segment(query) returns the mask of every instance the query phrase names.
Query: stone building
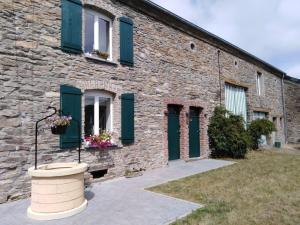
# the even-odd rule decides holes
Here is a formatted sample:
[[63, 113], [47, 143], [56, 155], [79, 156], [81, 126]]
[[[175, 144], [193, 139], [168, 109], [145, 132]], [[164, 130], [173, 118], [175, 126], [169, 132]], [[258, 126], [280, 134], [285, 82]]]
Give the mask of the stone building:
[[285, 96], [286, 116], [287, 138], [287, 142], [293, 144], [299, 144], [300, 142], [300, 80], [292, 77], [286, 76], [285, 79], [284, 86]]
[[81, 161], [89, 163], [91, 172], [96, 178], [102, 176], [109, 177], [122, 176], [127, 169], [136, 168], [150, 169], [165, 166], [169, 160], [197, 158], [205, 158], [209, 156], [207, 125], [215, 107], [222, 104], [235, 113], [243, 115], [246, 123], [256, 118], [267, 117], [277, 124], [278, 131], [265, 141], [271, 146], [275, 141], [285, 142], [284, 127], [283, 82], [284, 72], [199, 27], [146, 0], [50, 0], [41, 2], [36, 0], [0, 0], [1, 41], [0, 46], [1, 65], [0, 116], [0, 203], [25, 197], [30, 195], [30, 183], [27, 171], [34, 163], [35, 122], [51, 113], [49, 106], [55, 107], [72, 116], [74, 120], [64, 136], [53, 136], [44, 122], [39, 126], [38, 141], [38, 164], [66, 161], [74, 161], [78, 159], [78, 138], [106, 129], [113, 132], [113, 140], [117, 147], [104, 150], [81, 150]]

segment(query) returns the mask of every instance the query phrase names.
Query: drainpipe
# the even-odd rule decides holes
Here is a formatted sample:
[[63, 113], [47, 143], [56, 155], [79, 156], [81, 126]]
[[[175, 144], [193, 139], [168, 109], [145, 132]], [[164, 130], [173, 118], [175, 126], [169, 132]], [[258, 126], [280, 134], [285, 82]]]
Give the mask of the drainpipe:
[[281, 84], [282, 99], [284, 119], [284, 132], [285, 140], [285, 144], [287, 144], [287, 135], [288, 137], [287, 130], [287, 119], [286, 110], [285, 101], [284, 86], [284, 79], [286, 74], [283, 73], [282, 75]]

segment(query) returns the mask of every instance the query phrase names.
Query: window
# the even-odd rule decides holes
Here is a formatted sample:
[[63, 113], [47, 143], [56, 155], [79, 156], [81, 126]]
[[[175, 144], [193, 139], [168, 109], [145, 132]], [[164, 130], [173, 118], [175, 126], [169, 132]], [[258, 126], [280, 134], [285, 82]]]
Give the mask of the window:
[[257, 73], [257, 77], [256, 81], [257, 87], [257, 92], [258, 96], [261, 96], [262, 94], [262, 89], [263, 85], [262, 87], [263, 83], [262, 78], [262, 73], [258, 72]]
[[254, 111], [253, 114], [253, 120], [260, 119], [266, 119], [268, 116], [269, 115], [265, 112]]
[[246, 124], [247, 121], [247, 113], [246, 94], [246, 89], [242, 87], [233, 85], [226, 83], [225, 86], [225, 105], [226, 109], [236, 115], [242, 115]]
[[113, 101], [112, 103], [113, 98], [110, 94], [103, 92], [95, 92], [89, 91], [91, 92], [86, 92], [84, 98], [84, 104], [85, 108], [84, 109], [85, 115], [84, 128], [85, 136], [96, 135], [97, 135], [103, 130], [111, 131], [113, 130], [112, 126], [113, 122], [113, 113], [112, 115]]
[[85, 8], [84, 27], [84, 53], [88, 55], [95, 55], [104, 59], [112, 60], [112, 20], [109, 18], [101, 14], [91, 10]]

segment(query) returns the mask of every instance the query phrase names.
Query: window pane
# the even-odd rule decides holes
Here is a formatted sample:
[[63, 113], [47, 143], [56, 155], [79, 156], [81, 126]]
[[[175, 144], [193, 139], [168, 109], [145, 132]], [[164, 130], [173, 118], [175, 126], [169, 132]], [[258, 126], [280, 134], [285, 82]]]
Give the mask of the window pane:
[[99, 109], [99, 130], [101, 134], [101, 131], [105, 131], [106, 129], [106, 106], [101, 106], [100, 104]]
[[99, 100], [99, 127], [100, 131], [103, 130], [109, 130], [110, 128], [109, 118], [110, 110], [110, 99], [108, 98], [100, 97]]
[[93, 51], [94, 45], [94, 16], [90, 14], [86, 13], [85, 16], [85, 40], [84, 49], [85, 53], [91, 53]]
[[257, 75], [257, 94], [260, 96], [262, 92], [262, 74], [258, 72]]
[[109, 22], [103, 19], [99, 18], [99, 51], [104, 52], [109, 52]]
[[85, 99], [85, 121], [84, 128], [85, 136], [89, 136], [94, 134], [94, 128], [93, 130], [94, 124], [94, 97], [90, 96], [86, 96]]

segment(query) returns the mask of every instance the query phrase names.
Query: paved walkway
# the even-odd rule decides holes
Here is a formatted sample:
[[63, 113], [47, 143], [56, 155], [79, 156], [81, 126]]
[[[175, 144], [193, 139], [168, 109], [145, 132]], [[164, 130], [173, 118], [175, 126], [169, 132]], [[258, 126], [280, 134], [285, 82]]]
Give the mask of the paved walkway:
[[144, 190], [145, 188], [188, 176], [218, 168], [232, 164], [232, 162], [217, 160], [207, 159], [187, 163], [180, 161], [172, 162], [168, 167], [145, 172], [143, 176], [129, 179], [121, 178], [101, 183], [96, 183], [91, 190], [86, 193], [88, 200], [88, 206], [85, 211], [75, 216], [63, 219], [51, 221], [34, 221], [26, 217], [26, 210], [30, 203], [29, 199], [0, 205], [0, 225], [163, 225], [168, 224], [181, 217], [185, 216], [202, 205], [154, 193]]

